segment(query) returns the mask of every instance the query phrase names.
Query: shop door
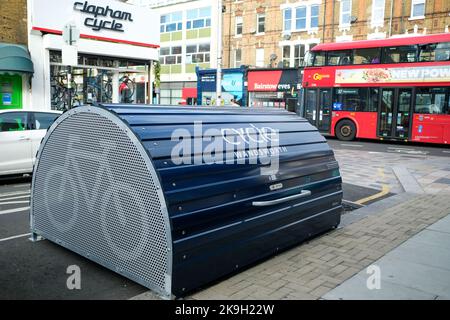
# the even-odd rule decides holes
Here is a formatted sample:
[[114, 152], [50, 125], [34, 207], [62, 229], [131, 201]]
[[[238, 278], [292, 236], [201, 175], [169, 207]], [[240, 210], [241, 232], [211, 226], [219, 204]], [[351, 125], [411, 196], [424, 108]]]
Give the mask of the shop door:
[[305, 112], [304, 116], [309, 122], [315, 126], [322, 132], [329, 132], [331, 127], [332, 105], [332, 89], [309, 89], [306, 91], [305, 104]]
[[410, 132], [412, 112], [412, 100], [413, 94], [412, 89], [406, 88], [400, 89], [383, 89], [381, 95], [381, 100], [378, 125], [378, 133], [380, 137], [395, 139], [410, 139]]

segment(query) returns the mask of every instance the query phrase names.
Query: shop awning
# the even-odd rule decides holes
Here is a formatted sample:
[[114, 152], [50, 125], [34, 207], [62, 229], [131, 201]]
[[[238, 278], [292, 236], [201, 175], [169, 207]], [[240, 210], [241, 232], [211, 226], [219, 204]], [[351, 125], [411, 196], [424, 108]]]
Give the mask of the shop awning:
[[26, 47], [19, 45], [4, 43], [0, 43], [0, 72], [4, 71], [9, 72], [15, 72], [32, 73], [34, 72], [33, 65], [30, 55]]

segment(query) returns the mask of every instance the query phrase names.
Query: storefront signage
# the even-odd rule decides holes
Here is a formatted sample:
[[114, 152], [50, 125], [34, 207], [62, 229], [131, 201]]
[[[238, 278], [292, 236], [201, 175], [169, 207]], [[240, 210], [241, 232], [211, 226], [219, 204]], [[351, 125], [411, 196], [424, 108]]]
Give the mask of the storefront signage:
[[92, 15], [94, 17], [87, 17], [84, 21], [84, 25], [91, 28], [95, 31], [99, 31], [105, 29], [114, 31], [119, 32], [124, 32], [123, 28], [123, 24], [116, 21], [128, 21], [133, 22], [132, 15], [131, 13], [119, 10], [114, 10], [108, 6], [104, 7], [102, 6], [90, 5], [88, 1], [83, 2], [74, 2], [74, 10], [76, 10], [86, 14]]
[[419, 82], [446, 82], [450, 81], [450, 66], [437, 66], [433, 67], [423, 67], [401, 68], [384, 68], [360, 69], [336, 70], [336, 84], [349, 84], [372, 83], [396, 83]]
[[10, 93], [3, 93], [2, 96], [2, 105], [7, 106], [12, 104], [12, 94]]
[[292, 91], [296, 89], [299, 82], [298, 74], [296, 70], [272, 70], [268, 71], [248, 71], [248, 90], [251, 92], [287, 92]]
[[155, 48], [159, 47], [160, 39], [159, 24], [154, 22], [159, 20], [159, 14], [155, 11], [144, 7], [123, 3], [119, 1], [89, 0], [34, 0], [29, 2], [31, 3], [30, 25], [32, 30], [59, 35], [63, 32], [65, 26], [68, 24], [74, 25], [80, 32], [81, 39], [93, 39], [103, 41], [125, 43], [140, 46]]

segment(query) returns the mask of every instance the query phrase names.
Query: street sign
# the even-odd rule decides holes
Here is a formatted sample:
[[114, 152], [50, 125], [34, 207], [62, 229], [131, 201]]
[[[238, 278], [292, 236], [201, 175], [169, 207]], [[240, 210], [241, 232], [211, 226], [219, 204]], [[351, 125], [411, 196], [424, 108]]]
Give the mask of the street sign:
[[74, 23], [69, 23], [64, 26], [62, 35], [65, 43], [62, 48], [62, 64], [69, 66], [76, 66], [78, 63], [78, 51], [76, 45], [80, 37], [80, 31]]

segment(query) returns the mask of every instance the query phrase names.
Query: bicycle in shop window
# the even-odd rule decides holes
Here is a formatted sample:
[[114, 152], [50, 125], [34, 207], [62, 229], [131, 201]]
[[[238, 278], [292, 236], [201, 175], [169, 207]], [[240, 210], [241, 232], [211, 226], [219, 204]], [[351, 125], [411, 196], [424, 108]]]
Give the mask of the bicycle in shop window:
[[112, 101], [113, 92], [112, 77], [106, 72], [101, 72], [96, 76], [87, 78], [87, 84], [86, 88], [87, 92], [87, 102], [90, 103], [96, 102], [111, 103]]
[[133, 97], [135, 92], [136, 86], [135, 82], [127, 75], [126, 75], [119, 79], [120, 84], [119, 87], [119, 92], [121, 103], [132, 103], [134, 102]]
[[69, 86], [68, 76], [66, 72], [61, 72], [51, 78], [51, 103], [52, 109], [60, 111], [67, 111], [69, 108], [69, 101], [71, 101], [71, 106], [74, 107], [80, 106], [82, 103], [78, 96], [78, 84], [72, 79], [70, 83], [70, 89]]

